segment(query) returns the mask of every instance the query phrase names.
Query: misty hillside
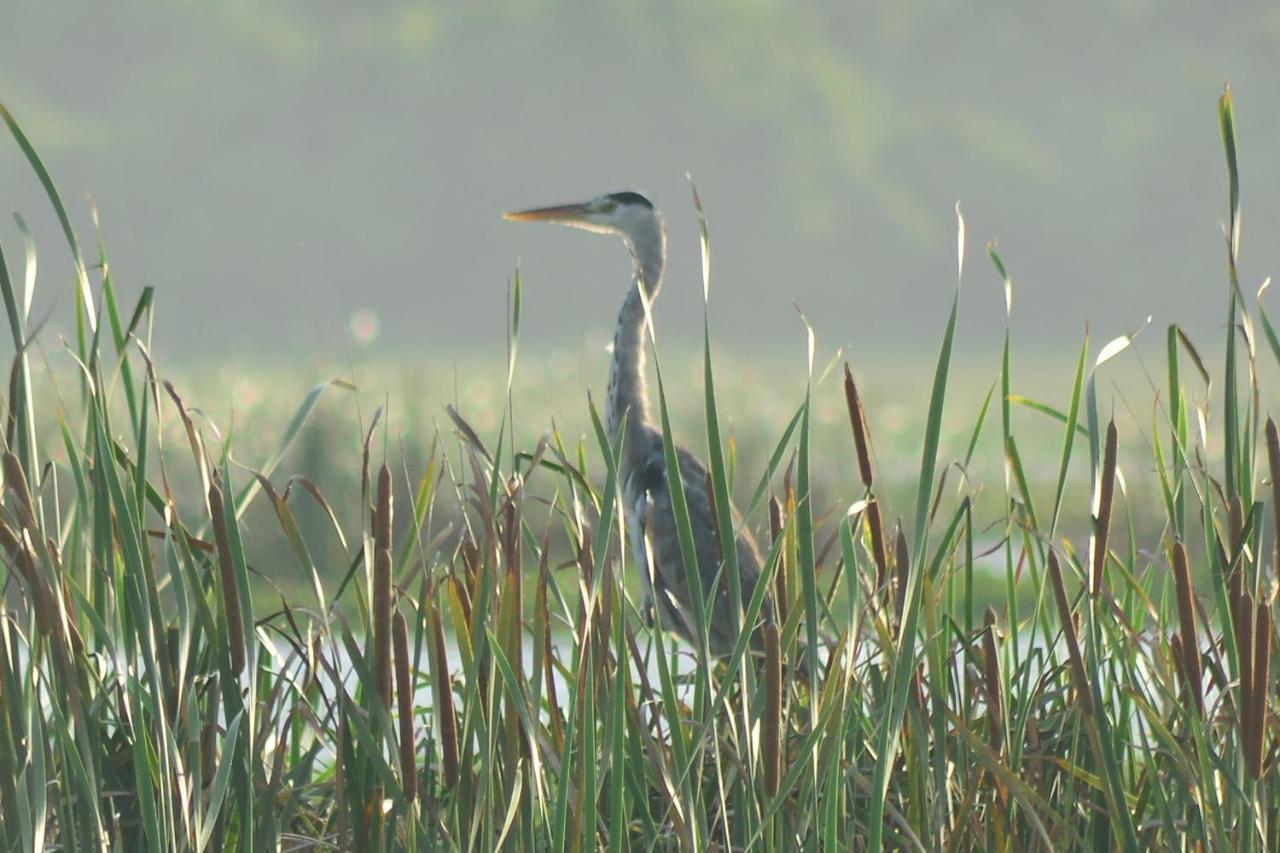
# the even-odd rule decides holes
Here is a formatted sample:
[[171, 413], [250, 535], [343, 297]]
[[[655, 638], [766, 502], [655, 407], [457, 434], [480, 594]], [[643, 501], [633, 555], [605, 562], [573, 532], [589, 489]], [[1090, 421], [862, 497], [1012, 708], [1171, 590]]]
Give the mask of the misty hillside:
[[[829, 344], [900, 353], [935, 334], [954, 273], [954, 202], [962, 202], [972, 243], [963, 327], [979, 338], [1004, 322], [998, 283], [976, 248], [996, 237], [1016, 283], [1017, 329], [1029, 344], [1076, 341], [1087, 319], [1103, 336], [1137, 327], [1148, 314], [1207, 332], [1221, 324], [1221, 149], [1209, 104], [1228, 78], [1241, 106], [1240, 149], [1245, 178], [1242, 285], [1250, 291], [1279, 267], [1280, 167], [1269, 154], [1280, 142], [1274, 86], [1280, 78], [1280, 11], [1268, 3], [1234, 4], [1228, 13], [1139, 2], [1098, 2], [1046, 9], [1019, 4], [934, 3], [904, 11], [898, 4], [642, 3], [504, 3], [479, 14], [467, 4], [381, 3], [377, 10], [331, 2], [197, 4], [127, 0], [113, 4], [9, 2], [0, 16], [0, 94], [44, 154], [87, 242], [92, 234], [86, 192], [100, 208], [117, 284], [127, 295], [148, 284], [158, 288], [161, 350], [216, 354], [248, 346], [287, 352], [346, 352], [351, 313], [371, 311], [386, 347], [487, 351], [500, 342], [507, 281], [520, 258], [527, 288], [524, 335], [539, 346], [606, 334], [627, 275], [626, 255], [606, 240], [501, 222], [500, 211], [632, 186], [648, 193], [668, 215], [672, 259], [659, 319], [670, 338], [694, 334], [698, 315], [696, 231], [684, 174], [693, 173], [708, 208], [713, 236], [717, 338], [728, 347], [799, 347], [784, 331], [797, 301]], [[38, 222], [47, 312], [65, 263], [38, 187], [12, 145], [0, 149], [0, 202]]]

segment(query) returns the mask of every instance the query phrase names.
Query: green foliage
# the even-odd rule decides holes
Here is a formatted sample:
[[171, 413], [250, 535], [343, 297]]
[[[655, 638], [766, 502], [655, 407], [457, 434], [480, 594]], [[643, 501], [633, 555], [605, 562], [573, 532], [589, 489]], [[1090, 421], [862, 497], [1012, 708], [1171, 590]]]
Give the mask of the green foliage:
[[[149, 358], [152, 293], [122, 313], [101, 247], [99, 284], [77, 277], [76, 392], [41, 394], [29, 310], [36, 256], [29, 245], [21, 284], [0, 254], [0, 285], [14, 346], [4, 432], [0, 551], [0, 848], [251, 849], [313, 845], [322, 849], [784, 849], [825, 847], [939, 849], [1275, 849], [1280, 841], [1280, 783], [1272, 753], [1274, 556], [1280, 441], [1263, 412], [1253, 324], [1259, 317], [1272, 355], [1280, 353], [1267, 315], [1243, 295], [1235, 276], [1239, 193], [1230, 95], [1219, 108], [1230, 173], [1228, 338], [1220, 427], [1204, 361], [1181, 329], [1168, 328], [1166, 389], [1157, 390], [1150, 436], [1118, 427], [1099, 399], [1100, 378], [1133, 335], [1078, 353], [1064, 411], [1013, 390], [1011, 331], [989, 392], [953, 443], [945, 429], [953, 351], [960, 334], [958, 289], [947, 317], [920, 442], [911, 527], [884, 528], [886, 447], [875, 460], [852, 370], [845, 385], [856, 440], [836, 451], [814, 443], [815, 411], [832, 389], [809, 361], [741, 519], [730, 509], [736, 473], [746, 467], [724, 431], [708, 307], [701, 360], [703, 429], [720, 541], [732, 541], [779, 492], [761, 583], [744, 600], [731, 547], [719, 572], [741, 631], [730, 656], [711, 660], [705, 622], [692, 656], [660, 631], [645, 631], [627, 579], [634, 575], [618, 491], [620, 442], [588, 407], [592, 438], [574, 442], [554, 429], [525, 451], [513, 420], [521, 283], [514, 282], [506, 402], [492, 431], [450, 410], [456, 436], [398, 474], [377, 461], [380, 409], [350, 449], [361, 475], [344, 501], [300, 476], [281, 483], [279, 471], [330, 390], [356, 391], [350, 382], [316, 386], [273, 438], [237, 434], [266, 448], [263, 465], [246, 473], [233, 441], [187, 404]], [[270, 596], [249, 518], [257, 506], [305, 581], [307, 603]], [[686, 566], [693, 568], [692, 523], [678, 473], [668, 374], [658, 373], [659, 411]], [[981, 434], [997, 386], [1005, 489], [997, 501], [980, 500]], [[978, 621], [974, 567], [991, 557], [1005, 569], [1007, 597]], [[838, 512], [814, 485], [847, 472], [858, 454], [859, 498]], [[0, 112], [65, 224], [55, 185], [11, 116]], [[1129, 467], [1117, 446], [1145, 441], [1152, 457]], [[1088, 517], [1089, 548], [1072, 545], [1070, 517]], [[325, 529], [299, 523], [300, 506], [321, 507]], [[321, 572], [319, 555], [339, 550], [342, 576]], [[360, 517], [360, 540], [348, 542], [341, 513]], [[1138, 504], [1143, 470], [1153, 470], [1150, 507]], [[1027, 447], [1051, 448], [1030, 480]], [[1071, 465], [1077, 442], [1088, 443], [1091, 466]], [[989, 253], [1008, 295], [1013, 285], [995, 249]], [[777, 596], [757, 644], [767, 589]], [[1032, 498], [1053, 502], [1042, 523]], [[409, 501], [393, 526], [395, 494]]]

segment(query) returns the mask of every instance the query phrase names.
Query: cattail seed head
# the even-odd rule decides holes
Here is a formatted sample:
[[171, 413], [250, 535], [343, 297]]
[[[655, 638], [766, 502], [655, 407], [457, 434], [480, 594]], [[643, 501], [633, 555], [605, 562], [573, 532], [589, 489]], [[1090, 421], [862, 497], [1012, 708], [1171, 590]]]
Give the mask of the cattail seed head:
[[3, 469], [6, 488], [13, 493], [16, 503], [15, 509], [19, 524], [24, 529], [31, 530], [35, 528], [34, 506], [25, 473], [17, 457], [10, 450], [3, 453]]
[[764, 624], [765, 670], [765, 682], [766, 694], [764, 714], [762, 722], [762, 759], [764, 764], [765, 790], [769, 797], [776, 797], [781, 776], [781, 759], [782, 755], [781, 732], [782, 681], [781, 670], [781, 655], [777, 623], [771, 620]]
[[449, 672], [443, 628], [434, 596], [428, 601], [428, 614], [432, 638], [432, 684], [435, 702], [436, 728], [440, 741], [444, 780], [446, 787], [451, 788], [457, 783], [459, 772], [459, 752], [457, 726], [452, 693], [452, 680]]
[[896, 576], [896, 587], [895, 610], [900, 630], [906, 602], [910, 572], [910, 550], [902, 527], [899, 523], [896, 540], [895, 568]]
[[847, 361], [844, 366], [844, 388], [847, 407], [854, 439], [860, 475], [865, 487], [869, 489], [873, 486], [874, 476], [871, 461], [869, 434], [862, 402]]
[[392, 629], [394, 648], [397, 706], [399, 729], [399, 745], [402, 783], [406, 799], [411, 802], [417, 795], [417, 770], [415, 758], [415, 742], [413, 712], [414, 687], [411, 676], [406, 619], [398, 610], [394, 615]]
[[1194, 591], [1192, 585], [1186, 549], [1182, 542], [1174, 542], [1173, 557], [1176, 593], [1179, 615], [1182, 660], [1181, 665], [1199, 715], [1204, 715], [1202, 683], [1202, 672], [1194, 608]]

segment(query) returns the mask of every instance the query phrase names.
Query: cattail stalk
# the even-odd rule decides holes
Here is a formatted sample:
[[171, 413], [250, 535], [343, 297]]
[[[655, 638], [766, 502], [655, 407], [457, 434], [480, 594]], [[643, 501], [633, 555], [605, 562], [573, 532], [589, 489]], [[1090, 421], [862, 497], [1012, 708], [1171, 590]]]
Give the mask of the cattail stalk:
[[1079, 702], [1084, 712], [1091, 716], [1093, 709], [1091, 689], [1080, 650], [1075, 623], [1065, 589], [1060, 566], [1055, 552], [1050, 551], [1048, 557], [1048, 569], [1068, 650], [1069, 663]]
[[1186, 549], [1182, 542], [1175, 542], [1173, 549], [1175, 584], [1180, 626], [1181, 668], [1200, 715], [1204, 715], [1202, 680], [1202, 671], [1194, 609], [1194, 591], [1192, 585]]
[[417, 796], [417, 770], [415, 758], [415, 740], [413, 714], [414, 687], [411, 676], [406, 622], [402, 613], [398, 611], [394, 615], [392, 629], [395, 661], [396, 692], [399, 729], [399, 745], [402, 782], [406, 800], [412, 802]]
[[384, 707], [390, 708], [392, 695], [391, 638], [392, 588], [391, 578], [392, 570], [390, 549], [391, 543], [392, 501], [390, 469], [384, 463], [378, 473], [376, 501], [373, 513], [374, 563], [372, 585], [372, 599], [374, 654], [374, 671], [377, 688]]
[[208, 498], [217, 554], [232, 672], [237, 675], [243, 672], [246, 659], [244, 625], [238, 585], [234, 568], [222, 492], [217, 482], [210, 482]]
[[1092, 566], [1091, 589], [1093, 597], [1097, 598], [1101, 593], [1103, 574], [1106, 560], [1115, 481], [1118, 439], [1114, 420], [1110, 420], [1107, 428], [1102, 468], [1099, 481], [1092, 557]]

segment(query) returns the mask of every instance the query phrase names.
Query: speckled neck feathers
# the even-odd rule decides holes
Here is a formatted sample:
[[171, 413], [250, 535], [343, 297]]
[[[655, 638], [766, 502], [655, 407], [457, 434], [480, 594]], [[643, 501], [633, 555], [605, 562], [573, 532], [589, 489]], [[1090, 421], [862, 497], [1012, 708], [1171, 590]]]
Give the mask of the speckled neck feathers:
[[615, 331], [606, 408], [606, 421], [609, 432], [614, 433], [625, 416], [627, 425], [626, 447], [635, 451], [642, 435], [652, 429], [650, 425], [645, 374], [646, 350], [646, 318], [640, 292], [642, 286], [651, 304], [656, 297], [661, 285], [665, 260], [665, 232], [661, 218], [655, 210], [652, 217], [623, 235], [634, 262], [634, 278], [626, 294], [619, 314]]

